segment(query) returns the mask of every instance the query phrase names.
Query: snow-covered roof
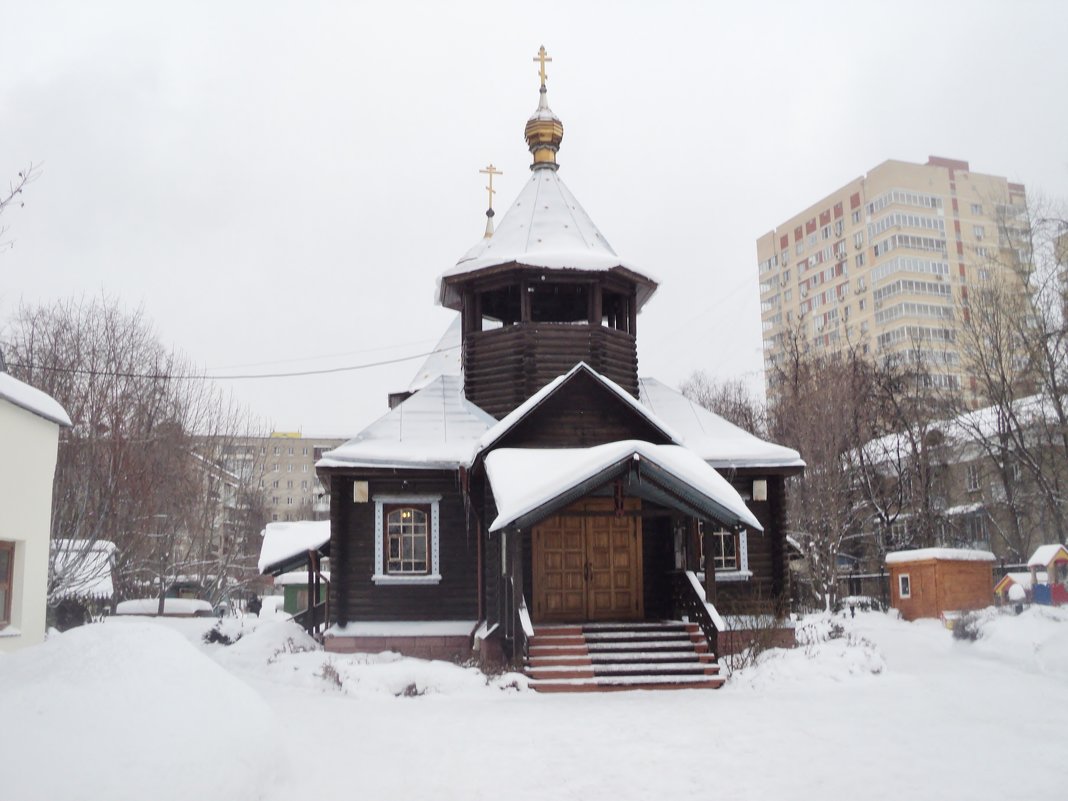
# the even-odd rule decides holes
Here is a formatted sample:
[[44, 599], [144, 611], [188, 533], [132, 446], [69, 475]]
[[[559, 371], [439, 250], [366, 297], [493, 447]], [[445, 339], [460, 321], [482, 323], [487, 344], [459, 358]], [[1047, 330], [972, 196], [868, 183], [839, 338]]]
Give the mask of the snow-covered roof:
[[676, 445], [658, 445], [636, 440], [625, 440], [587, 448], [573, 449], [524, 449], [500, 448], [486, 456], [486, 467], [498, 513], [489, 530], [494, 531], [502, 529], [525, 515], [542, 507], [616, 465], [646, 461], [672, 476], [691, 490], [746, 525], [758, 530], [763, 528], [734, 488], [717, 472], [693, 452]]
[[1037, 548], [1028, 561], [1028, 567], [1047, 567], [1062, 551], [1064, 557], [1068, 559], [1068, 550], [1063, 545], [1057, 544], [1045, 544]]
[[46, 393], [31, 386], [15, 378], [8, 373], [0, 371], [0, 398], [43, 418], [64, 427], [73, 425], [67, 413], [59, 403]]
[[511, 430], [547, 399], [557, 392], [567, 381], [580, 372], [587, 373], [636, 412], [675, 444], [682, 444], [682, 439], [669, 428], [666, 424], [619, 385], [595, 371], [584, 362], [580, 362], [564, 374], [555, 378], [498, 422], [481, 436], [478, 445], [478, 451], [485, 450]]
[[[1028, 572], [1009, 572], [998, 582], [995, 588], [999, 587], [1008, 586], [1012, 583], [1018, 584], [1026, 590], [1032, 589], [1032, 575]], [[1047, 579], [1047, 573], [1038, 573], [1038, 579], [1039, 583], [1044, 583]]]
[[261, 534], [262, 538], [261, 550], [258, 563], [258, 571], [262, 574], [278, 567], [300, 555], [312, 550], [317, 550], [330, 541], [330, 520], [315, 521], [273, 522], [267, 524]]
[[902, 551], [886, 554], [886, 565], [931, 560], [968, 561], [993, 562], [997, 560], [991, 551], [969, 549], [947, 548], [925, 548]]
[[559, 176], [557, 170], [539, 169], [533, 171], [519, 195], [500, 221], [491, 237], [482, 239], [461, 258], [456, 265], [443, 273], [439, 281], [439, 302], [449, 307], [459, 300], [445, 280], [451, 277], [514, 263], [521, 266], [562, 270], [603, 271], [621, 268], [638, 277], [638, 309], [646, 302], [656, 289], [656, 280], [618, 256]]
[[[998, 434], [1000, 406], [989, 406], [960, 414], [956, 417], [930, 424], [929, 431], [941, 433], [943, 444], [961, 447], [979, 438], [988, 439]], [[892, 433], [869, 441], [862, 446], [867, 459], [875, 464], [891, 461], [910, 451], [910, 445], [905, 433]], [[1050, 404], [1038, 394], [1019, 399], [1013, 403], [1013, 411], [1024, 427], [1045, 420], [1054, 419]]]
[[985, 508], [981, 502], [974, 502], [969, 504], [957, 505], [945, 509], [943, 514], [946, 516], [957, 516], [971, 514], [981, 511]]
[[765, 441], [727, 421], [654, 378], [640, 378], [639, 382], [640, 402], [680, 436], [683, 444], [713, 466], [725, 468], [758, 467], [804, 467], [805, 463], [796, 450]]
[[[209, 615], [214, 611], [210, 602], [201, 599], [173, 598], [164, 598], [164, 615], [201, 615]], [[144, 599], [133, 599], [120, 602], [116, 607], [116, 615], [156, 615], [158, 610], [159, 598], [146, 598]]]
[[447, 469], [471, 465], [479, 438], [498, 421], [465, 399], [462, 393], [462, 379], [458, 376], [442, 375], [404, 401], [355, 437], [337, 448], [325, 454], [316, 467], [391, 467], [437, 469]]
[[456, 316], [430, 354], [417, 371], [407, 390], [413, 393], [422, 389], [440, 376], [462, 376], [462, 332], [460, 314]]
[[[299, 585], [303, 586], [307, 586], [309, 579], [309, 571], [305, 570], [294, 570], [279, 575], [274, 578], [274, 582], [275, 586]], [[330, 571], [321, 571], [320, 574], [324, 581], [330, 582]], [[313, 582], [315, 574], [311, 573]]]
[[50, 545], [53, 556], [54, 583], [57, 588], [57, 598], [109, 598], [115, 593], [112, 578], [112, 560], [116, 550], [115, 544], [107, 540], [65, 539], [52, 539]]

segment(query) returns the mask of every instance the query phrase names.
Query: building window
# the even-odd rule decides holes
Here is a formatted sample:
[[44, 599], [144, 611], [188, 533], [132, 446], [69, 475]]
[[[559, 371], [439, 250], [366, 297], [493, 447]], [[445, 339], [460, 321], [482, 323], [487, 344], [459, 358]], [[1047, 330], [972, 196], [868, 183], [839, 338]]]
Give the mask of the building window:
[[[720, 529], [712, 532], [711, 538], [713, 551], [712, 555], [717, 581], [733, 581], [746, 580], [753, 575], [748, 568], [747, 534], [744, 530], [736, 533]], [[708, 555], [705, 551], [704, 522], [698, 526], [699, 535], [700, 561], [703, 571]]]
[[852, 224], [859, 224], [861, 219], [861, 211], [858, 209], [851, 212], [851, 220]]
[[973, 234], [976, 240], [983, 240], [985, 233], [984, 226], [980, 225], [973, 225]]
[[969, 464], [966, 468], [966, 490], [969, 492], [977, 492], [980, 488], [980, 472], [978, 464]]
[[301, 483], [301, 489], [306, 491], [308, 484], [307, 480], [302, 480]]
[[11, 613], [13, 584], [14, 542], [0, 542], [0, 629], [6, 628], [11, 623]]
[[302, 455], [307, 457], [308, 453], [308, 449], [305, 445], [302, 449]]
[[909, 574], [900, 574], [898, 577], [898, 593], [900, 598], [906, 599], [911, 597], [911, 587]]
[[439, 495], [380, 495], [374, 497], [375, 509], [375, 570], [373, 581], [377, 584], [438, 584], [442, 578], [439, 572]]
[[279, 446], [274, 446], [273, 449], [273, 455], [277, 456], [278, 455], [280, 454], [280, 450]]
[[302, 465], [302, 471], [303, 473], [307, 473], [308, 471], [308, 466], [306, 463]]
[[279, 482], [278, 480], [274, 480], [273, 482], [272, 480], [272, 488], [274, 489], [278, 489], [279, 487]]
[[293, 504], [293, 500], [292, 497], [287, 497], [286, 499], [286, 503], [287, 505], [291, 505]]
[[279, 471], [279, 467], [277, 463], [274, 463], [272, 467], [272, 471], [274, 472], [278, 472]]
[[288, 455], [293, 457], [294, 453], [294, 449], [291, 445], [289, 448], [288, 446]]
[[287, 489], [292, 489], [294, 485], [294, 484], [293, 480], [288, 480], [287, 483]]
[[982, 205], [980, 204], [972, 203], [970, 208], [973, 215], [981, 215], [983, 212]]
[[290, 472], [291, 474], [293, 466], [292, 463], [288, 463], [290, 464], [287, 464], [287, 472]]

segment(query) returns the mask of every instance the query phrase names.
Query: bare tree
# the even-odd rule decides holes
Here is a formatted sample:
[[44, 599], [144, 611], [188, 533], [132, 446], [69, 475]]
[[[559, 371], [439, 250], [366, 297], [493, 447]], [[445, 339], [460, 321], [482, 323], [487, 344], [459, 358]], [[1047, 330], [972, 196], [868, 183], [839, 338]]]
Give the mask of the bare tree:
[[680, 388], [682, 394], [692, 401], [715, 413], [737, 426], [755, 435], [765, 435], [767, 430], [766, 410], [741, 379], [718, 381], [703, 371], [699, 370], [692, 373], [682, 384]]
[[774, 379], [778, 389], [778, 401], [770, 410], [771, 434], [777, 440], [798, 450], [806, 461], [806, 472], [790, 479], [788, 521], [805, 559], [816, 600], [828, 610], [837, 602], [839, 558], [850, 541], [861, 537], [868, 514], [851, 462], [844, 456], [871, 438], [872, 429], [868, 418], [871, 377], [870, 366], [852, 349], [834, 354], [814, 351], [800, 334], [786, 342], [785, 358], [780, 361]]
[[[110, 541], [117, 546], [114, 573], [117, 597], [139, 597], [149, 592], [163, 594], [179, 577], [192, 575], [216, 595], [219, 588], [248, 577], [256, 544], [249, 532], [257, 532], [263, 523], [239, 504], [253, 508], [255, 488], [234, 479], [225, 491], [226, 471], [219, 461], [224, 441], [251, 433], [248, 416], [209, 382], [200, 379], [181, 355], [163, 346], [142, 311], [125, 311], [113, 300], [103, 297], [19, 308], [6, 336], [11, 373], [55, 397], [67, 410], [75, 425], [61, 433], [53, 500], [52, 537], [86, 553], [93, 542]], [[49, 594], [53, 602], [64, 595], [64, 572], [51, 570]], [[77, 554], [53, 554], [69, 568], [79, 560]]]
[[[25, 187], [38, 178], [40, 173], [40, 168], [31, 163], [23, 170], [17, 173], [16, 177], [10, 181], [7, 192], [0, 194], [0, 217], [9, 208], [24, 206], [23, 194]], [[4, 239], [7, 228], [0, 225], [0, 250], [12, 247], [13, 243]]]

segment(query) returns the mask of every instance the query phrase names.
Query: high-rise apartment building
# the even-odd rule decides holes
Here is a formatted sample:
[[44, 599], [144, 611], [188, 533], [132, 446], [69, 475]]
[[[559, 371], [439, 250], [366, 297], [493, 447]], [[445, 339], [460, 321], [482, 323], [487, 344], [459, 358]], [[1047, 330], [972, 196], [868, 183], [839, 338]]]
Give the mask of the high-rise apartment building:
[[811, 345], [833, 351], [852, 346], [873, 357], [893, 353], [925, 363], [936, 386], [976, 393], [959, 349], [958, 331], [969, 286], [991, 279], [991, 272], [1009, 262], [999, 256], [1015, 247], [1006, 235], [1025, 207], [1025, 187], [1001, 177], [972, 172], [967, 162], [931, 156], [925, 164], [888, 160], [802, 211], [757, 240], [765, 373], [769, 399], [774, 399], [776, 367], [791, 336], [800, 335]]

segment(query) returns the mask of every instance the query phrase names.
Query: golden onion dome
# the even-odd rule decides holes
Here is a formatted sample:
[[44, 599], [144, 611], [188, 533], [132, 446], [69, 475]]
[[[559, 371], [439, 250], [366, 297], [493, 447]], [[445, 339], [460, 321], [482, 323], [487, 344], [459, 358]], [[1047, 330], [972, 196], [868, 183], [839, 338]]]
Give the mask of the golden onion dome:
[[541, 80], [539, 103], [536, 111], [527, 121], [524, 134], [528, 147], [533, 157], [532, 170], [541, 168], [558, 169], [556, 155], [563, 137], [563, 124], [548, 105], [547, 98], [545, 63], [552, 60], [542, 46], [534, 60], [540, 63], [539, 75]]

